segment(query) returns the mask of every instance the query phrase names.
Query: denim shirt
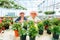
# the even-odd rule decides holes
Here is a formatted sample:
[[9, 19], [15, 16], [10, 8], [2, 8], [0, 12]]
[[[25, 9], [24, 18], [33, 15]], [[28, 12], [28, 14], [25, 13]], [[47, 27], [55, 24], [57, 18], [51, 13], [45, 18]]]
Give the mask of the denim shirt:
[[[22, 19], [21, 18], [21, 17], [19, 17], [14, 21], [17, 22]], [[25, 22], [27, 19], [25, 16], [24, 18]]]

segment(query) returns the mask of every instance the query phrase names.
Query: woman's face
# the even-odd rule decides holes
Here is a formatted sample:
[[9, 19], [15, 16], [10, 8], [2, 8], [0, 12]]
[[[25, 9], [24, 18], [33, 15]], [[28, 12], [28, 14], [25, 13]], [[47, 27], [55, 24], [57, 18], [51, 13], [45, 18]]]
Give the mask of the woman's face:
[[23, 17], [24, 17], [24, 13], [20, 13], [20, 16]]

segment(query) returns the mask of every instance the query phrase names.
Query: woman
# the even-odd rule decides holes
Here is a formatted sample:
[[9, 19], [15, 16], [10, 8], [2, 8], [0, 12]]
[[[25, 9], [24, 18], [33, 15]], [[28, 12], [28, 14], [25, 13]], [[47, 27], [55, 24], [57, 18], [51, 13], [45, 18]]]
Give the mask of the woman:
[[14, 21], [16, 22], [20, 22], [21, 23], [25, 20], [26, 22], [27, 19], [28, 18], [24, 17], [24, 12], [21, 12], [19, 15], [21, 16], [19, 17]]

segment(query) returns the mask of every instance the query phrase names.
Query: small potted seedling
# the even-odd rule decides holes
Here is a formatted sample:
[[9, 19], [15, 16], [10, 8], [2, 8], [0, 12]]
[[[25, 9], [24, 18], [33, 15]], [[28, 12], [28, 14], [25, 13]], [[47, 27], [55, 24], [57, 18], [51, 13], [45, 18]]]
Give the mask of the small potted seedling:
[[31, 25], [33, 26], [30, 26], [29, 30], [29, 34], [30, 40], [35, 40], [35, 39], [37, 35], [38, 31], [35, 26]]
[[29, 24], [29, 28], [28, 32], [30, 39], [31, 40], [35, 40], [36, 37], [38, 33], [38, 28], [34, 23], [33, 21], [29, 21], [28, 26]]
[[38, 22], [37, 27], [38, 25], [39, 34], [42, 35], [44, 30], [44, 27], [43, 22]]
[[20, 35], [20, 40], [26, 40], [27, 32], [27, 30], [25, 28], [21, 27], [17, 29], [19, 30], [18, 31]]
[[51, 30], [52, 26], [49, 26], [47, 30], [47, 34], [51, 34]]
[[1, 34], [2, 30], [3, 23], [0, 23], [0, 32]]
[[12, 26], [13, 31], [14, 30], [16, 38], [17, 37], [19, 36], [18, 28], [22, 27], [21, 26], [21, 24], [19, 23], [14, 23]]
[[52, 29], [53, 36], [54, 40], [56, 39], [57, 40], [59, 39], [60, 31], [60, 26], [56, 26], [56, 24]]
[[48, 20], [44, 20], [43, 23], [45, 27], [45, 30], [47, 30], [50, 25], [50, 20], [46, 19]]

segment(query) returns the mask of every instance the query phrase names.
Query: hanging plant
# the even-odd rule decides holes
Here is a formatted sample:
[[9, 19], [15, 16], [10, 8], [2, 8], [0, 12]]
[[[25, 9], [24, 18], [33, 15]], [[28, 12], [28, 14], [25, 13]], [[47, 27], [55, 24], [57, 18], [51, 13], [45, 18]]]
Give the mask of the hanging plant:
[[8, 9], [12, 8], [16, 9], [27, 10], [26, 8], [20, 5], [20, 6], [13, 1], [7, 0], [0, 0], [0, 7], [3, 8], [10, 8]]
[[56, 12], [54, 11], [46, 11], [45, 13], [46, 15], [53, 14]]

